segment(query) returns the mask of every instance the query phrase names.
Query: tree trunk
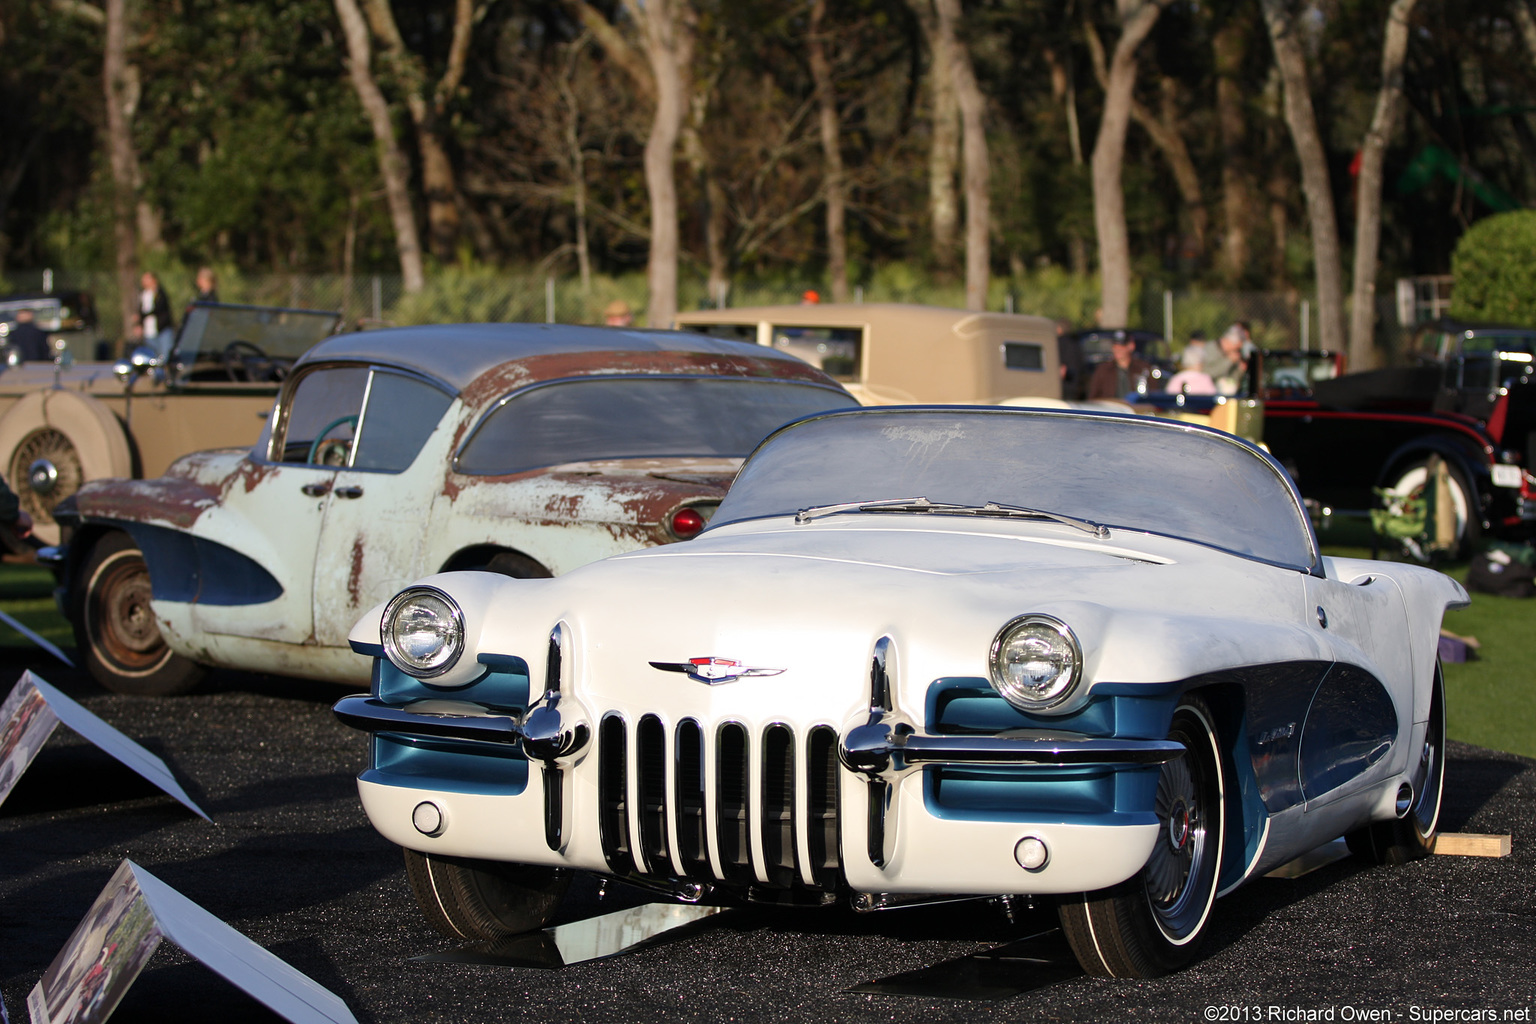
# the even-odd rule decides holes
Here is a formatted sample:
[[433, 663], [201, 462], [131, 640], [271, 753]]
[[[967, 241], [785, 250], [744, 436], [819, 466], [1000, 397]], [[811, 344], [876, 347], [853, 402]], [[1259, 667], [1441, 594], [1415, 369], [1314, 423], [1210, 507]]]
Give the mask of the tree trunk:
[[[1130, 109], [1131, 117], [1149, 136], [1166, 160], [1187, 213], [1197, 259], [1204, 254], [1208, 222], [1198, 173], [1179, 127], [1181, 119], [1177, 107], [1177, 81], [1168, 75], [1160, 79], [1160, 106], [1156, 116], [1133, 97]], [[1095, 73], [1102, 87], [1108, 87], [1108, 72], [1102, 42], [1091, 28], [1085, 33]]]
[[581, 137], [581, 108], [574, 87], [576, 59], [591, 36], [585, 34], [568, 48], [565, 70], [558, 83], [565, 115], [564, 136], [572, 184], [572, 198], [575, 226], [574, 245], [582, 294], [587, 297], [591, 290], [591, 267], [587, 219], [587, 190], [585, 168], [585, 153]]
[[447, 66], [442, 80], [429, 91], [425, 62], [405, 46], [388, 0], [364, 0], [366, 14], [372, 30], [383, 46], [383, 57], [391, 64], [405, 88], [407, 108], [415, 130], [427, 208], [428, 235], [431, 251], [441, 262], [454, 261], [460, 229], [456, 177], [439, 127], [452, 94], [456, 91], [465, 71], [473, 21], [473, 0], [455, 0], [454, 25]]
[[837, 303], [847, 302], [849, 298], [845, 212], [846, 198], [838, 112], [831, 64], [826, 52], [827, 34], [823, 28], [827, 5], [826, 0], [812, 0], [807, 43], [809, 64], [813, 79], [818, 108], [820, 138], [824, 161], [825, 224], [828, 254], [828, 273], [832, 298]]
[[1136, 50], [1150, 32], [1167, 0], [1116, 0], [1122, 29], [1109, 63], [1104, 110], [1091, 159], [1092, 182], [1101, 274], [1101, 324], [1112, 327], [1125, 325], [1129, 318], [1130, 278], [1129, 237], [1125, 218], [1122, 176], [1126, 133], [1130, 117], [1136, 70]]
[[980, 311], [986, 308], [990, 271], [990, 167], [984, 121], [985, 98], [976, 80], [969, 53], [958, 37], [957, 29], [961, 14], [960, 0], [935, 0], [939, 30], [945, 38], [950, 54], [954, 90], [961, 115], [963, 139], [966, 240], [966, 305], [968, 309]]
[[929, 78], [932, 95], [932, 130], [929, 158], [929, 211], [934, 261], [941, 269], [948, 270], [954, 266], [955, 242], [959, 220], [959, 201], [955, 186], [956, 170], [959, 164], [961, 129], [959, 103], [955, 88], [953, 36], [944, 36], [932, 5], [936, 0], [909, 0], [922, 26], [930, 48], [931, 62]]
[[1222, 237], [1219, 266], [1223, 277], [1232, 285], [1241, 282], [1249, 273], [1254, 212], [1260, 206], [1248, 156], [1246, 113], [1240, 76], [1247, 56], [1248, 24], [1235, 13], [1212, 33], [1212, 47], [1216, 79], [1216, 117], [1221, 151]]
[[372, 75], [370, 43], [368, 29], [356, 0], [334, 0], [347, 44], [349, 73], [355, 90], [371, 125], [379, 151], [379, 162], [397, 245], [405, 292], [418, 293], [425, 286], [421, 247], [408, 190], [408, 164], [398, 145], [388, 105]]
[[1285, 119], [1298, 156], [1313, 245], [1319, 316], [1318, 344], [1322, 348], [1339, 352], [1345, 345], [1341, 250], [1325, 152], [1316, 121], [1307, 79], [1305, 55], [1294, 19], [1284, 0], [1262, 0], [1262, 8], [1283, 83]]
[[679, 246], [678, 209], [674, 164], [678, 140], [688, 111], [685, 77], [691, 64], [694, 32], [693, 13], [687, 0], [625, 0], [625, 7], [642, 27], [656, 98], [652, 127], [644, 149], [644, 168], [650, 202], [651, 239], [648, 266], [649, 303], [647, 313], [648, 324], [653, 327], [670, 327], [676, 314]]
[[1524, 41], [1529, 57], [1536, 62], [1536, 15], [1533, 15], [1527, 0], [1510, 0], [1516, 24]]
[[106, 19], [103, 70], [109, 157], [113, 181], [113, 225], [122, 327], [121, 339], [129, 338], [138, 316], [138, 296], [134, 182], [134, 158], [129, 111], [127, 56], [127, 0], [105, 0]]
[[1371, 123], [1361, 149], [1360, 168], [1356, 183], [1356, 224], [1348, 359], [1351, 368], [1364, 369], [1375, 364], [1374, 351], [1375, 288], [1379, 251], [1383, 168], [1387, 146], [1395, 127], [1402, 100], [1404, 66], [1408, 49], [1409, 22], [1416, 0], [1395, 0], [1389, 9], [1381, 59], [1382, 81]]

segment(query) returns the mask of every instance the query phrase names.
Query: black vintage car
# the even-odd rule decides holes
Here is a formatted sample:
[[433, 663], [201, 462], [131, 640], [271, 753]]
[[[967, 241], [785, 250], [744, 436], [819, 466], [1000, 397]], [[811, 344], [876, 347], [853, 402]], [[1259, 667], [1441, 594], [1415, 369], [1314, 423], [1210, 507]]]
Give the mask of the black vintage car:
[[[1365, 515], [1383, 505], [1424, 500], [1443, 470], [1450, 507], [1437, 512], [1452, 517], [1446, 545], [1453, 554], [1466, 554], [1482, 535], [1516, 538], [1536, 533], [1536, 482], [1530, 472], [1536, 464], [1536, 379], [1532, 364], [1536, 330], [1441, 321], [1420, 331], [1415, 365], [1350, 374], [1313, 382], [1310, 390], [1271, 395], [1265, 403], [1263, 440], [1275, 457], [1290, 471], [1303, 495], [1327, 513]], [[1429, 545], [1411, 537], [1404, 542], [1410, 554], [1427, 554]]]

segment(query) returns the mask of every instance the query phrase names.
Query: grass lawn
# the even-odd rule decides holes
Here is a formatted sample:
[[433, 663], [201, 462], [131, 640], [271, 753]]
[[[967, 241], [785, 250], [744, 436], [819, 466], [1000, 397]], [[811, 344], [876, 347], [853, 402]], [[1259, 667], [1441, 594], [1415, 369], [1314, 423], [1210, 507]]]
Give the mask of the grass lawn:
[[[1470, 607], [1447, 613], [1444, 627], [1457, 635], [1477, 638], [1482, 645], [1479, 660], [1445, 665], [1449, 737], [1485, 747], [1536, 757], [1536, 627], [1536, 598], [1523, 600], [1474, 593]], [[74, 645], [72, 630], [55, 608], [52, 596], [53, 580], [49, 571], [35, 566], [0, 565], [0, 609], [63, 648]], [[4, 624], [0, 624], [0, 647], [27, 646], [30, 642]], [[1367, 549], [1329, 547], [1326, 553], [1369, 558]], [[1466, 566], [1451, 566], [1448, 574], [1465, 581]]]

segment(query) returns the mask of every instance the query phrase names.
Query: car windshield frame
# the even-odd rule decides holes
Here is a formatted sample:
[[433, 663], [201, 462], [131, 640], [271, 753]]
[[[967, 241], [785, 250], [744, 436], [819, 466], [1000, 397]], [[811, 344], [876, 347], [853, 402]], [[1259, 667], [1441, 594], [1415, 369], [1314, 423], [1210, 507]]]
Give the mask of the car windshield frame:
[[[1161, 535], [1196, 543], [1240, 557], [1317, 576], [1324, 575], [1318, 543], [1304, 503], [1284, 470], [1267, 453], [1235, 435], [1188, 423], [1099, 411], [969, 407], [912, 406], [836, 411], [810, 416], [776, 430], [752, 453], [709, 525], [710, 532], [737, 522], [795, 516], [805, 509], [921, 496], [931, 502], [980, 507], [989, 502], [1023, 506], [1108, 526], [1111, 531]], [[945, 516], [944, 509], [919, 513]]]
[[[756, 385], [762, 387], [789, 388], [826, 393], [829, 401], [827, 409], [855, 407], [857, 402], [841, 387], [817, 381], [766, 376], [702, 375], [685, 373], [634, 374], [624, 373], [554, 378], [525, 386], [504, 394], [484, 410], [454, 452], [451, 463], [454, 472], [468, 476], [507, 476], [538, 471], [569, 463], [626, 459], [713, 458], [741, 459], [751, 453], [763, 435], [729, 453], [710, 450], [708, 445], [683, 450], [624, 453], [622, 446], [605, 444], [588, 453], [571, 452], [561, 457], [531, 458], [527, 457], [492, 471], [472, 466], [467, 458], [473, 448], [486, 434], [487, 427], [512, 403], [531, 397], [536, 392], [554, 393], [549, 389], [621, 383], [638, 386], [672, 383], [701, 387]], [[611, 408], [606, 416], [594, 415], [585, 418], [583, 422], [600, 423], [612, 420]], [[774, 422], [767, 432], [806, 414], [800, 412]], [[551, 447], [546, 439], [539, 439], [544, 447]]]
[[[255, 346], [264, 356], [290, 363], [295, 361], [315, 345], [333, 335], [342, 321], [342, 313], [327, 310], [194, 302], [189, 306], [169, 358], [189, 371], [194, 364], [218, 363], [229, 344], [239, 341]], [[298, 326], [313, 327], [314, 331], [290, 329]]]

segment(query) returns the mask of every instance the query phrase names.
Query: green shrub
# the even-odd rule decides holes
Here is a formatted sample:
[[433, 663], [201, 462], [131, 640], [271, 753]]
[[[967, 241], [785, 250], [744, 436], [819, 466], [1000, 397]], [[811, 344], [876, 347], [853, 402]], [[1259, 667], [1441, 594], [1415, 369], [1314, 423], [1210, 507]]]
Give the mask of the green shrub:
[[1451, 314], [1459, 318], [1536, 325], [1536, 211], [1516, 211], [1483, 218], [1463, 234], [1452, 257], [1454, 281]]

